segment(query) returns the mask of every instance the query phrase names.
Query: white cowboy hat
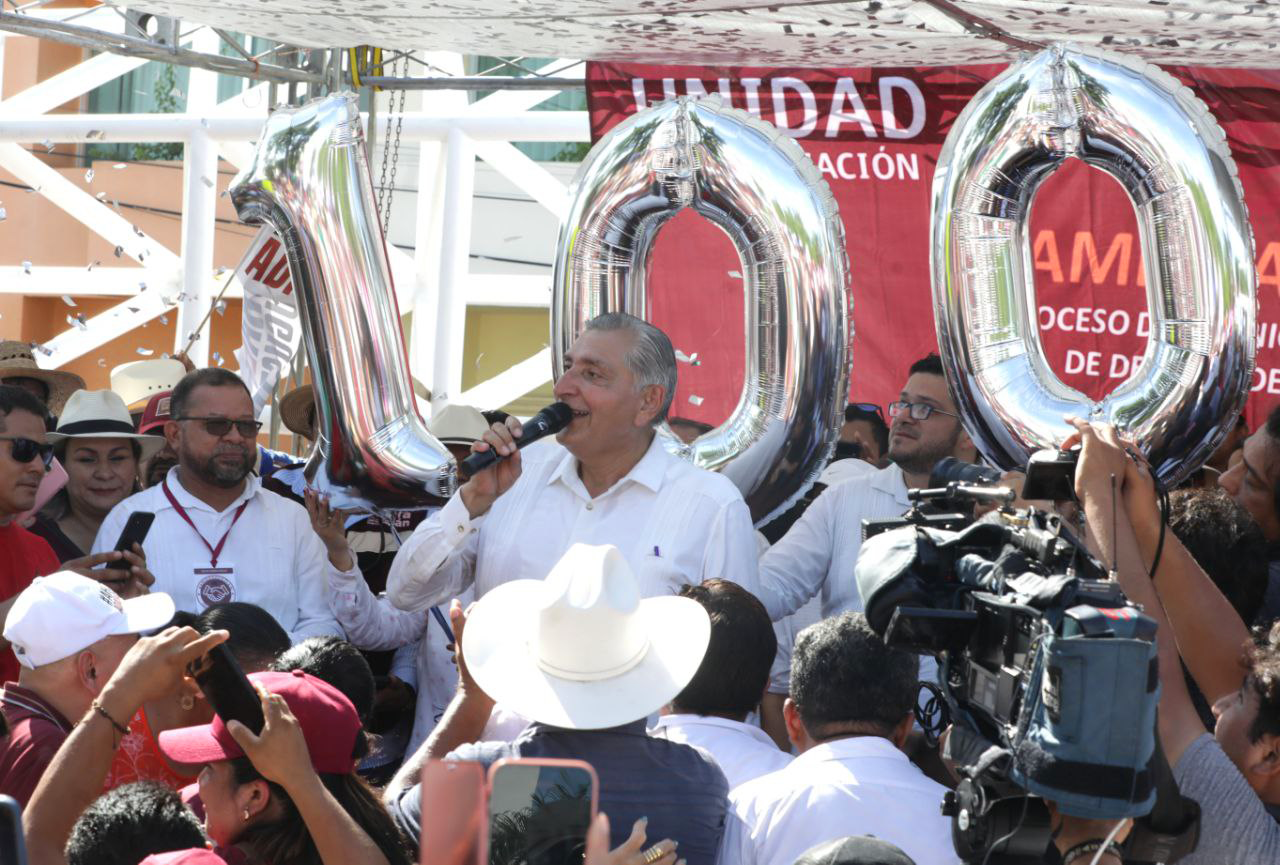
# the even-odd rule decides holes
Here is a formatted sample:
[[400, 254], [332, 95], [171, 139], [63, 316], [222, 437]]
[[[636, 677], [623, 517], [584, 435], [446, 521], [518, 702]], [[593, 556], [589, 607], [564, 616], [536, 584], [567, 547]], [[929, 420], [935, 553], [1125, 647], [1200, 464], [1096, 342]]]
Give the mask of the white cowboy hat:
[[480, 411], [471, 406], [458, 404], [447, 404], [434, 410], [428, 427], [430, 432], [444, 444], [470, 445], [481, 438], [484, 432], [489, 429], [489, 425]]
[[110, 372], [110, 389], [120, 396], [130, 410], [142, 410], [146, 402], [159, 393], [173, 390], [187, 372], [181, 361], [170, 358], [135, 361], [116, 366]]
[[8, 378], [28, 378], [40, 381], [47, 386], [49, 394], [46, 403], [48, 410], [55, 415], [60, 413], [67, 399], [72, 393], [85, 387], [86, 383], [79, 375], [61, 370], [45, 370], [38, 366], [29, 343], [10, 340], [0, 341], [0, 385]]
[[47, 434], [48, 440], [55, 444], [73, 438], [123, 438], [136, 440], [141, 450], [141, 459], [146, 459], [161, 449], [165, 444], [165, 439], [161, 436], [136, 434], [129, 410], [121, 397], [111, 390], [86, 391], [81, 389], [70, 396], [60, 417], [56, 431]]
[[673, 700], [696, 674], [710, 639], [710, 618], [702, 606], [691, 599], [674, 596], [640, 599], [638, 584], [626, 560], [615, 546], [574, 544], [543, 580], [517, 580], [497, 586], [476, 603], [468, 618], [462, 640], [463, 656], [476, 682], [491, 697], [519, 714], [545, 724], [579, 730], [610, 728], [642, 719]]

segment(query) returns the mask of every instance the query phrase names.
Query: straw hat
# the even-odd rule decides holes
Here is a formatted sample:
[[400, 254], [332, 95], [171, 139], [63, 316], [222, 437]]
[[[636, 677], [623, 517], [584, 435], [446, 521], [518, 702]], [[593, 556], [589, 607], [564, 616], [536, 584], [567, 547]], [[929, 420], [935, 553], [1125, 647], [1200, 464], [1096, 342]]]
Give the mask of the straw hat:
[[0, 384], [6, 379], [18, 377], [39, 380], [48, 387], [49, 396], [46, 402], [47, 407], [52, 414], [59, 415], [67, 399], [72, 393], [86, 387], [85, 381], [76, 374], [60, 370], [43, 370], [37, 364], [29, 343], [10, 340], [0, 341]]
[[129, 362], [115, 367], [110, 374], [110, 389], [121, 397], [130, 411], [140, 411], [151, 398], [159, 393], [173, 390], [187, 372], [181, 361], [170, 358]]
[[710, 619], [703, 606], [691, 599], [671, 595], [641, 600], [638, 584], [628, 563], [615, 546], [573, 544], [544, 580], [517, 580], [500, 585], [483, 596], [471, 610], [462, 639], [464, 657], [475, 680], [488, 695], [523, 716], [549, 725], [580, 730], [609, 728], [644, 718], [675, 698], [697, 672], [710, 639]]
[[125, 438], [137, 441], [141, 449], [141, 459], [145, 460], [165, 446], [165, 439], [158, 436], [137, 434], [128, 409], [120, 396], [111, 390], [79, 390], [72, 394], [60, 416], [56, 431], [47, 434], [47, 439], [56, 444], [72, 438]]
[[433, 435], [444, 444], [470, 445], [481, 438], [489, 426], [481, 412], [472, 406], [456, 404], [446, 404], [433, 412], [428, 428]]
[[[304, 384], [288, 392], [278, 400], [276, 408], [285, 427], [295, 434], [310, 438], [314, 436], [311, 413], [314, 409], [314, 388], [312, 384]], [[413, 391], [418, 398], [428, 401], [432, 398], [431, 391], [414, 377], [412, 383]]]

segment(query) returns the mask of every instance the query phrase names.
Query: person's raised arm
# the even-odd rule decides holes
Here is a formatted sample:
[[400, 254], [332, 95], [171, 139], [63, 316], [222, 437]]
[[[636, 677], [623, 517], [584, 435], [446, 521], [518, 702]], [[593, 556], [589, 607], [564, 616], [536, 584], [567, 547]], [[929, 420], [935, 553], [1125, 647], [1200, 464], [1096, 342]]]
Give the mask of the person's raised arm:
[[280, 785], [289, 794], [314, 842], [322, 862], [326, 865], [347, 865], [354, 862], [363, 865], [389, 865], [388, 859], [376, 843], [342, 806], [324, 785], [312, 766], [306, 742], [300, 726], [282, 696], [273, 694], [261, 694], [265, 724], [260, 735], [256, 736], [240, 722], [231, 720], [226, 728], [264, 779]]
[[1161, 692], [1158, 715], [1161, 740], [1170, 765], [1176, 765], [1186, 748], [1205, 731], [1188, 693], [1172, 628], [1144, 566], [1127, 512], [1120, 501], [1131, 459], [1111, 426], [1095, 426], [1079, 419], [1072, 421], [1077, 428], [1081, 450], [1076, 472], [1075, 487], [1090, 530], [1104, 555], [1104, 564], [1114, 567], [1119, 583], [1130, 601], [1139, 605], [1157, 624], [1157, 645]]
[[427, 739], [412, 756], [406, 759], [384, 791], [384, 799], [390, 803], [405, 789], [418, 782], [423, 766], [428, 759], [440, 759], [461, 746], [479, 740], [496, 704], [478, 685], [469, 672], [461, 648], [466, 622], [466, 615], [458, 601], [454, 599], [449, 611], [451, 628], [455, 636], [454, 650], [459, 673], [458, 689], [440, 721]]
[[102, 793], [106, 776], [123, 735], [122, 730], [144, 702], [161, 699], [175, 691], [186, 672], [188, 664], [228, 638], [228, 632], [217, 630], [203, 636], [190, 627], [167, 629], [158, 635], [140, 639], [127, 653], [91, 708], [64, 741], [38, 784], [23, 817], [30, 865], [64, 865], [64, 848], [79, 815]]
[[[1155, 589], [1168, 616], [1182, 657], [1197, 684], [1210, 703], [1239, 689], [1244, 672], [1239, 661], [1250, 639], [1249, 629], [1231, 604], [1166, 525], [1160, 559], [1156, 564]], [[1143, 460], [1133, 459], [1130, 464], [1124, 487], [1124, 504], [1140, 548], [1143, 563], [1149, 567], [1160, 544], [1161, 516], [1150, 471]]]

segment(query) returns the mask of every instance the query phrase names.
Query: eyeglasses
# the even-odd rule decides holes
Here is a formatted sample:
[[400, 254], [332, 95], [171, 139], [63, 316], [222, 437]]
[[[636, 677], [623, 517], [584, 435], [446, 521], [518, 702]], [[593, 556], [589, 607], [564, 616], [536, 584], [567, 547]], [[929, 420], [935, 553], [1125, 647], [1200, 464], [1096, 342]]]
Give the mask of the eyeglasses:
[[889, 413], [891, 418], [895, 418], [904, 411], [909, 411], [910, 416], [913, 420], [922, 421], [928, 419], [932, 414], [936, 413], [947, 416], [958, 418], [957, 414], [940, 409], [926, 403], [913, 403], [899, 400], [889, 404]]
[[20, 464], [26, 464], [40, 457], [46, 470], [50, 467], [54, 456], [54, 444], [41, 443], [31, 439], [19, 437], [0, 436], [0, 440], [5, 440], [11, 442], [11, 455], [14, 461]]
[[243, 439], [253, 439], [257, 437], [259, 431], [263, 424], [257, 421], [249, 420], [234, 420], [218, 417], [204, 417], [184, 416], [175, 419], [179, 421], [198, 421], [202, 422], [207, 433], [218, 438], [224, 437], [229, 434], [233, 426]]

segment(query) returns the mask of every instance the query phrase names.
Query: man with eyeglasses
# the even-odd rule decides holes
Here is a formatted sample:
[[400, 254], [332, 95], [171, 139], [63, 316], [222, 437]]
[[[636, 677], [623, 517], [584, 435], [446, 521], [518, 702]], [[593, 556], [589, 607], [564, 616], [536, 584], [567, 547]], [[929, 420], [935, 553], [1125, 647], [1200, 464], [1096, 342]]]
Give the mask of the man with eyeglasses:
[[247, 387], [236, 374], [216, 367], [189, 372], [173, 390], [164, 434], [178, 461], [160, 483], [124, 500], [107, 515], [94, 542], [94, 551], [112, 549], [131, 513], [152, 512], [156, 516], [143, 544], [156, 589], [172, 596], [179, 609], [198, 613], [218, 602], [243, 601], [262, 607], [280, 623], [295, 642], [311, 636], [345, 635], [327, 606], [327, 584], [332, 566], [301, 505], [266, 489], [252, 472], [258, 461], [257, 435], [260, 428]]
[[863, 520], [899, 517], [910, 507], [907, 489], [925, 486], [935, 462], [949, 455], [970, 462], [977, 460], [975, 448], [961, 425], [947, 386], [939, 357], [934, 353], [914, 363], [898, 400], [890, 404], [889, 465], [868, 475], [830, 486], [780, 540], [765, 553], [760, 562], [762, 584], [781, 596], [786, 613], [794, 612], [816, 595], [821, 598], [821, 613], [824, 618], [846, 612], [859, 612], [864, 608], [854, 580], [854, 568], [861, 545]]

